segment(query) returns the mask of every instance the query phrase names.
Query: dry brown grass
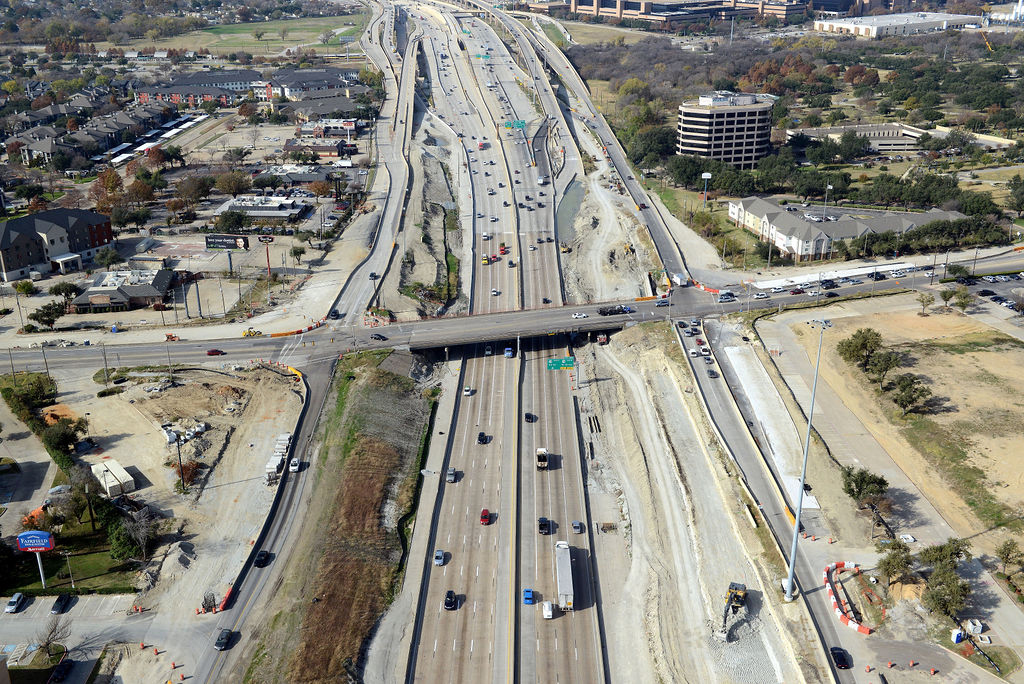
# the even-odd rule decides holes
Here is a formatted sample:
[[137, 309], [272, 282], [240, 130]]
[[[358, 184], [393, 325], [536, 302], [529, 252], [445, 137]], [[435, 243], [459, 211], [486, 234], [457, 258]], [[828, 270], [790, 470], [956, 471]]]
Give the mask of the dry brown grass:
[[414, 503], [409, 493], [416, 478], [419, 440], [427, 417], [427, 403], [410, 379], [373, 367], [360, 366], [343, 372], [356, 375], [347, 387], [347, 403], [326, 442], [328, 466], [341, 464], [341, 479], [334, 495], [331, 513], [323, 525], [324, 550], [316, 569], [312, 594], [320, 600], [309, 604], [301, 626], [300, 642], [291, 655], [288, 671], [289, 682], [337, 681], [343, 672], [358, 673], [361, 653], [372, 629], [391, 601], [400, 566], [401, 548], [395, 527], [396, 519]]

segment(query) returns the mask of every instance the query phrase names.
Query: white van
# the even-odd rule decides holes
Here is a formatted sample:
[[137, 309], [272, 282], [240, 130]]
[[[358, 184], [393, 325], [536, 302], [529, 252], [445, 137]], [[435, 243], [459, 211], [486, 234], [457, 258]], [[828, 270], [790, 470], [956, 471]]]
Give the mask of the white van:
[[553, 619], [553, 603], [550, 601], [544, 601], [542, 605], [542, 614], [544, 619]]

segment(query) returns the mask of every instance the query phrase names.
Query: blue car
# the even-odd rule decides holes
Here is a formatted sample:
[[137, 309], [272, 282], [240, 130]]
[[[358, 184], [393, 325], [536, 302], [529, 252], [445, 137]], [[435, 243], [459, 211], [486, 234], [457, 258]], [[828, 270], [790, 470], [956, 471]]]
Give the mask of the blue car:
[[527, 588], [523, 590], [523, 603], [526, 605], [533, 605], [535, 602], [534, 593], [532, 589]]

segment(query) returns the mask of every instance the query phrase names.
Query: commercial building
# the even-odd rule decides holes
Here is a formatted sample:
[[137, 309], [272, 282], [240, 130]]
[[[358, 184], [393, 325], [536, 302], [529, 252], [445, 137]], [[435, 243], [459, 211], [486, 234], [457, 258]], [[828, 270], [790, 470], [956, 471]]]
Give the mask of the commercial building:
[[227, 211], [236, 211], [244, 213], [252, 218], [263, 219], [281, 219], [289, 221], [297, 221], [311, 211], [311, 206], [296, 199], [276, 197], [246, 196], [240, 196], [224, 202], [214, 213], [218, 216]]
[[357, 146], [343, 139], [329, 138], [294, 138], [286, 141], [283, 147], [285, 155], [294, 152], [307, 152], [314, 153], [321, 157], [339, 157], [354, 154], [358, 152]]
[[700, 97], [696, 103], [683, 103], [679, 107], [677, 154], [692, 155], [719, 160], [743, 169], [753, 168], [757, 160], [767, 155], [770, 149], [771, 112], [775, 99], [767, 95], [738, 94], [722, 91]]
[[749, 197], [729, 202], [729, 216], [736, 226], [746, 228], [762, 241], [774, 245], [780, 253], [797, 261], [807, 261], [831, 257], [838, 242], [847, 241], [872, 233], [879, 234], [889, 232], [900, 234], [933, 221], [962, 219], [966, 216], [959, 212], [934, 209], [924, 212], [895, 212], [858, 209], [849, 213], [841, 208], [781, 206], [771, 199]]
[[982, 18], [978, 16], [927, 12], [907, 13], [847, 18], [819, 19], [814, 22], [814, 29], [821, 32], [845, 34], [874, 39], [886, 36], [899, 36], [980, 26]]
[[91, 261], [98, 250], [113, 243], [113, 235], [109, 217], [92, 211], [76, 209], [54, 209], [40, 212], [0, 223], [0, 277], [7, 282], [29, 277], [33, 270], [44, 274], [54, 272], [66, 273], [82, 269], [84, 261]]
[[166, 269], [159, 270], [130, 270], [103, 272], [96, 275], [88, 288], [71, 302], [71, 310], [75, 313], [90, 313], [112, 311], [121, 311], [163, 303], [175, 277], [173, 271]]
[[[815, 140], [829, 138], [838, 142], [843, 134], [850, 131], [868, 139], [872, 150], [881, 154], [919, 151], [918, 140], [925, 132], [934, 138], [944, 138], [954, 129], [944, 126], [936, 126], [930, 130], [896, 122], [877, 124], [864, 124], [817, 128], [787, 129], [787, 140], [801, 134]], [[987, 134], [973, 134], [975, 144], [989, 148], [1000, 149], [1015, 146], [1015, 140]]]
[[[665, 0], [658, 2], [650, 0], [569, 0], [567, 9], [570, 13], [611, 19], [645, 21], [657, 28], [670, 29], [675, 25], [740, 16], [770, 16], [785, 22], [795, 17], [804, 15], [807, 10], [807, 2], [787, 2], [779, 0], [683, 0], [679, 1]], [[529, 4], [530, 10], [547, 13], [556, 8], [566, 10], [566, 4], [538, 2]]]

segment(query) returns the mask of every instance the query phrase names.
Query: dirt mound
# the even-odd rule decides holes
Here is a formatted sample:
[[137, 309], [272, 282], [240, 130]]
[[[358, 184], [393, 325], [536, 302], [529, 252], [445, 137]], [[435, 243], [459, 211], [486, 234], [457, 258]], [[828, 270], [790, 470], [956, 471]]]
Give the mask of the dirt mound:
[[65, 418], [74, 421], [79, 418], [66, 404], [56, 404], [42, 409], [42, 417], [48, 425], [56, 424], [60, 419]]

